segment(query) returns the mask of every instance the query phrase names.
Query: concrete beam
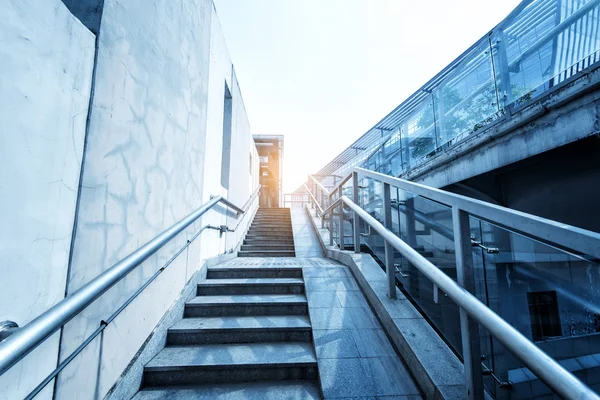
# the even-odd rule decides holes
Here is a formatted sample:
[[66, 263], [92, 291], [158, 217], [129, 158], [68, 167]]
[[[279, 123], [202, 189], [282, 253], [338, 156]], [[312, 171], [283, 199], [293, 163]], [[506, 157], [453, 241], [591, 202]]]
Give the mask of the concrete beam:
[[597, 66], [582, 75], [555, 87], [544, 96], [506, 115], [489, 127], [467, 137], [449, 149], [401, 176], [403, 178], [435, 187], [443, 187], [505, 166], [584, 138], [600, 133], [600, 68]]

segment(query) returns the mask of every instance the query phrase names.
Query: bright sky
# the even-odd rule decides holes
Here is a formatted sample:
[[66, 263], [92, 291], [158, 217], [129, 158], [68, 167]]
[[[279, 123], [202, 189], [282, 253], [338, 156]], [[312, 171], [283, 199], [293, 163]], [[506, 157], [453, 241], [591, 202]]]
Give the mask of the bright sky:
[[498, 23], [518, 4], [519, 0], [430, 0], [426, 1], [396, 0], [214, 0], [240, 85], [253, 134], [281, 134], [285, 135], [284, 172], [284, 193], [290, 193], [305, 181], [308, 173], [315, 173]]

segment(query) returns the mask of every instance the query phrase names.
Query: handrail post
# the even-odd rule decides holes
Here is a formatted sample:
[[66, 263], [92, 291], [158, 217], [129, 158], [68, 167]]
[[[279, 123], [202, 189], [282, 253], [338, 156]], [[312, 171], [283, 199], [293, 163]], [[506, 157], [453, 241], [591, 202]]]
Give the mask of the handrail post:
[[[386, 272], [388, 283], [388, 296], [392, 299], [396, 299], [395, 273], [394, 262], [394, 249], [388, 241], [384, 239], [385, 245], [385, 258]], [[384, 222], [384, 227], [392, 232], [391, 200], [390, 184], [384, 182], [383, 187], [383, 200]]]
[[[484, 394], [483, 378], [481, 365], [479, 328], [477, 322], [469, 317], [464, 309], [460, 307], [460, 323], [464, 365], [465, 382], [467, 393], [467, 398], [471, 400], [484, 399]], [[474, 271], [470, 233], [469, 214], [455, 206], [452, 210], [457, 276], [457, 280], [458, 284], [472, 294], [475, 295], [475, 286]]]
[[[324, 198], [324, 192], [322, 189], [320, 192], [320, 197], [319, 199], [321, 206], [322, 209], [325, 209]], [[325, 226], [325, 216], [323, 213], [321, 216], [321, 228], [324, 228]]]
[[[360, 220], [357, 212], [354, 210], [353, 217], [353, 223], [354, 245], [354, 249], [357, 254], [361, 252], [360, 247], [361, 243], [360, 242]], [[359, 202], [358, 172], [353, 172], [352, 182], [353, 184], [353, 202], [356, 204], [360, 203]]]
[[[343, 205], [343, 201], [340, 201], [338, 209], [339, 217], [339, 238], [340, 250], [344, 250], [344, 222]], [[338, 200], [339, 198], [340, 200], [343, 195], [343, 185], [340, 185], [339, 189], [338, 190]]]
[[[330, 239], [329, 241], [329, 245], [332, 246], [334, 245], [333, 236], [333, 217], [334, 211], [332, 208], [329, 212], [328, 216], [329, 220], [328, 219], [329, 225], [329, 235]], [[329, 198], [331, 204], [331, 193]]]
[[407, 237], [407, 242], [410, 246], [414, 248], [417, 244], [416, 237], [416, 230], [415, 207], [415, 199], [416, 198], [412, 197], [406, 200], [406, 215]]

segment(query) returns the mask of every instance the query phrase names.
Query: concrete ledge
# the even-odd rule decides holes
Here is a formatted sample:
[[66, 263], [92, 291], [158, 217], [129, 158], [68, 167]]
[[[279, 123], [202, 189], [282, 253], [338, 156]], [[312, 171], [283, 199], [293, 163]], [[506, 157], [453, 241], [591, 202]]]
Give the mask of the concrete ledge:
[[198, 283], [206, 278], [207, 268], [227, 261], [236, 257], [236, 253], [229, 253], [210, 258], [204, 261], [199, 269], [190, 278], [186, 284], [182, 289], [178, 297], [156, 326], [117, 381], [103, 399], [108, 400], [116, 400], [131, 399], [140, 389], [144, 367], [157, 353], [165, 347], [167, 334], [167, 330], [179, 320], [183, 318], [185, 303], [192, 298], [196, 296], [196, 292]]
[[370, 255], [343, 251], [334, 246], [329, 247], [329, 231], [320, 227], [320, 219], [312, 215], [312, 210], [307, 207], [306, 211], [309, 215], [324, 252], [328, 258], [336, 260], [350, 268], [358, 284], [387, 333], [427, 399], [466, 399], [466, 389], [464, 383], [463, 365], [446, 344], [406, 297], [397, 288], [397, 299], [390, 299], [387, 294], [387, 279], [385, 273]]

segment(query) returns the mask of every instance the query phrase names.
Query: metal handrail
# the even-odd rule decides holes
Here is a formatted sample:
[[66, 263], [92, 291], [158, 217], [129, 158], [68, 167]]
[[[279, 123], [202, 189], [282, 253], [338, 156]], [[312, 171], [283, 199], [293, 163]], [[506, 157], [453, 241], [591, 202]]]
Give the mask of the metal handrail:
[[317, 200], [314, 196], [310, 191], [306, 185], [305, 183], [303, 186], [307, 191], [310, 198], [316, 205], [319, 212], [320, 216], [323, 216], [323, 210], [321, 206]]
[[565, 399], [593, 399], [600, 400], [598, 395], [529, 340], [517, 330], [465, 289], [457, 284], [447, 275], [369, 214], [346, 196], [342, 196], [332, 206], [336, 203], [342, 202], [352, 209], [360, 218], [383, 237], [386, 242], [399, 252], [413, 265], [458, 305], [463, 311], [480, 324], [543, 382]]
[[340, 187], [341, 187], [350, 180], [352, 176], [352, 172], [346, 176], [346, 177], [336, 184], [336, 185], [330, 192], [329, 196], [330, 198], [333, 194], [338, 193]]
[[8, 370], [88, 306], [171, 240], [217, 204], [221, 203], [235, 211], [238, 216], [246, 211], [221, 196], [216, 196], [193, 212], [102, 273], [79, 289], [18, 330], [0, 343], [0, 376]]
[[573, 250], [600, 260], [600, 234], [590, 231], [529, 214], [442, 190], [417, 183], [356, 167], [353, 171], [362, 176], [368, 177], [404, 190], [416, 195], [429, 199], [450, 207], [457, 207], [473, 216], [485, 220], [494, 224], [538, 239], [542, 241], [552, 243], [566, 249]]
[[[330, 192], [325, 186], [312, 175], [309, 175], [310, 180], [312, 180], [325, 194], [329, 196]], [[306, 188], [306, 185], [303, 186]], [[309, 192], [311, 191], [309, 190], [308, 190]]]

